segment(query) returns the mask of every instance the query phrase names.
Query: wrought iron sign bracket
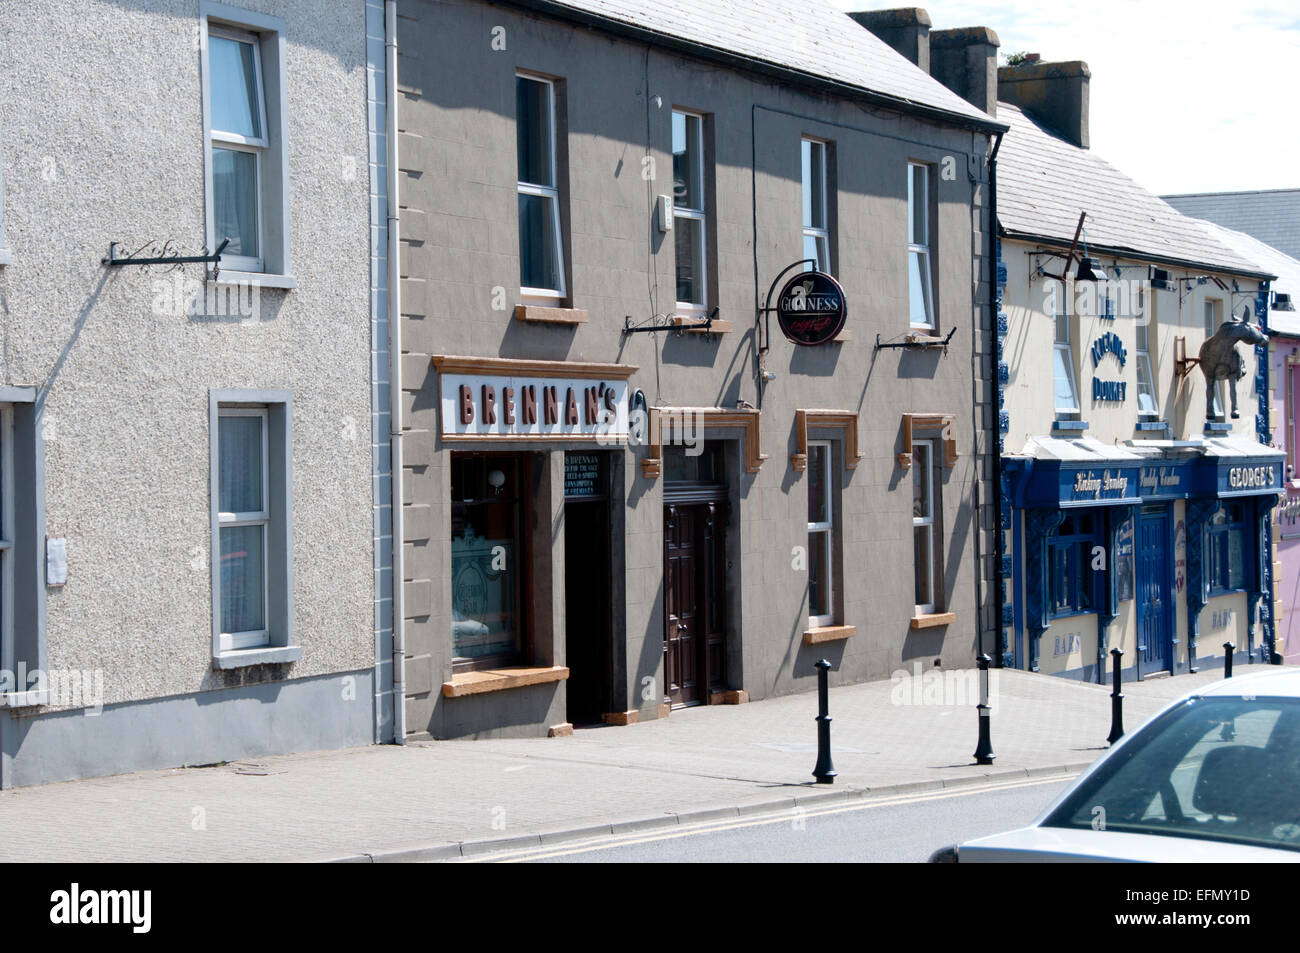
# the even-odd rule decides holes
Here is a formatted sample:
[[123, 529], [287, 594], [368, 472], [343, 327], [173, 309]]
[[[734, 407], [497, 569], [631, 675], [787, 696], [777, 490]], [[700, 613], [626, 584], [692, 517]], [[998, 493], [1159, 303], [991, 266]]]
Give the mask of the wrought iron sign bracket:
[[711, 337], [714, 333], [714, 323], [718, 318], [720, 308], [716, 307], [707, 314], [702, 321], [691, 323], [686, 323], [678, 319], [676, 315], [666, 316], [668, 323], [656, 323], [659, 314], [651, 318], [650, 324], [633, 326], [631, 315], [625, 317], [625, 323], [621, 333], [625, 334], [667, 332], [674, 332], [678, 334], [691, 333], [702, 333], [707, 337]]
[[945, 337], [941, 338], [909, 334], [905, 340], [900, 342], [891, 342], [885, 343], [881, 341], [879, 332], [876, 334], [875, 349], [925, 349], [942, 347], [946, 352], [957, 328], [955, 324]]
[[[215, 251], [209, 255], [164, 255], [152, 257], [136, 257], [143, 249], [156, 247], [157, 243], [151, 242], [135, 252], [125, 256], [119, 256], [117, 251], [121, 244], [111, 241], [108, 256], [102, 259], [101, 263], [110, 267], [129, 265], [143, 266], [156, 265], [180, 265], [190, 263], [209, 263], [213, 265], [212, 276], [215, 280], [219, 271], [219, 264], [224, 251], [230, 241], [228, 237], [223, 239]], [[169, 240], [161, 245], [164, 252], [172, 244]]]
[[757, 309], [756, 328], [759, 333], [759, 354], [763, 356], [770, 348], [770, 314], [777, 309], [771, 306], [772, 296], [782, 278], [794, 269], [801, 266], [810, 264], [815, 269], [817, 265], [817, 260], [805, 258], [796, 261], [785, 267], [770, 284], [764, 306]]

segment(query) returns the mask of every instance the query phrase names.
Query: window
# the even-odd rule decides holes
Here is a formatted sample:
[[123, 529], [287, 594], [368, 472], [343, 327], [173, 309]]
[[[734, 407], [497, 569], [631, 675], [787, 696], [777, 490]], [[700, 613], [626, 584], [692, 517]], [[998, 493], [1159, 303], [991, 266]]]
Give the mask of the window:
[[678, 310], [690, 311], [705, 311], [707, 299], [707, 225], [704, 166], [704, 120], [702, 116], [675, 110], [672, 116], [672, 145], [673, 149], [675, 262]]
[[283, 20], [214, 3], [202, 2], [200, 8], [204, 23], [201, 52], [205, 123], [207, 239], [210, 250], [228, 238], [219, 270], [288, 276], [288, 166], [285, 141]]
[[295, 661], [301, 651], [292, 645], [292, 472], [291, 398], [287, 391], [214, 391], [210, 393], [213, 580], [213, 652], [220, 668], [270, 661]]
[[828, 209], [828, 143], [804, 137], [801, 142], [802, 186], [802, 212], [803, 258], [815, 261], [816, 270], [829, 274], [833, 274], [830, 253], [830, 227]]
[[[3, 191], [3, 176], [0, 172], [0, 266], [9, 264], [11, 260], [11, 254], [8, 248], [5, 240]], [[3, 137], [0, 133], [0, 144], [2, 144]]]
[[1135, 328], [1135, 363], [1137, 379], [1137, 395], [1139, 416], [1159, 417], [1159, 408], [1149, 351], [1149, 333], [1152, 321], [1144, 306], [1146, 292], [1140, 288], [1138, 311]]
[[1054, 317], [1054, 379], [1055, 409], [1058, 414], [1079, 414], [1078, 392], [1075, 383], [1074, 362], [1071, 335], [1070, 317], [1063, 296], [1053, 296], [1055, 312]]
[[918, 615], [934, 613], [940, 610], [943, 599], [941, 588], [942, 549], [937, 515], [940, 511], [936, 473], [938, 440], [913, 440], [912, 447], [914, 557], [915, 593], [915, 608]]
[[809, 581], [809, 621], [811, 626], [828, 626], [833, 623], [834, 509], [831, 480], [832, 468], [831, 443], [823, 441], [809, 441], [808, 446], [808, 523], [809, 545], [808, 569]]
[[1064, 519], [1055, 536], [1048, 539], [1049, 607], [1051, 616], [1056, 617], [1094, 612], [1094, 574], [1092, 568], [1092, 550], [1096, 544], [1094, 518], [1091, 513], [1072, 513]]
[[557, 155], [555, 85], [552, 81], [527, 75], [516, 75], [518, 198], [521, 295], [527, 298], [544, 299], [554, 304], [565, 296], [565, 275]]
[[1231, 502], [1221, 506], [1211, 518], [1207, 531], [1206, 573], [1211, 595], [1242, 590], [1246, 587], [1246, 565], [1244, 557], [1244, 549], [1247, 532], [1246, 505], [1240, 502]]
[[936, 328], [932, 288], [932, 273], [930, 239], [930, 215], [929, 166], [917, 163], [908, 163], [908, 260], [910, 325], [932, 329]]
[[454, 664], [461, 667], [507, 664], [518, 661], [527, 654], [524, 610], [528, 602], [525, 590], [524, 497], [526, 456], [453, 453], [451, 470], [452, 634]]
[[1216, 333], [1223, 320], [1222, 300], [1218, 299], [1207, 298], [1204, 303], [1205, 326], [1206, 336], [1211, 337]]
[[46, 704], [49, 696], [31, 682], [19, 683], [16, 676], [21, 664], [28, 672], [45, 671], [46, 650], [44, 634], [45, 612], [44, 506], [42, 444], [35, 406], [35, 388], [0, 386], [0, 669], [10, 674], [11, 686], [1, 690], [0, 702], [11, 707]]

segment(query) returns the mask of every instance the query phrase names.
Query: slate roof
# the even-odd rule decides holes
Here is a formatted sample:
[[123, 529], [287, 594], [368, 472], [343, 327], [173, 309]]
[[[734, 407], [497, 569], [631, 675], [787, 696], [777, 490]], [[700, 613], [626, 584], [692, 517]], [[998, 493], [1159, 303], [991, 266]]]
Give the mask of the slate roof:
[[1004, 138], [997, 159], [997, 208], [999, 224], [1008, 236], [1070, 244], [1081, 211], [1087, 211], [1083, 237], [1091, 250], [1173, 263], [1257, 278], [1272, 275], [1220, 242], [1200, 223], [1180, 213], [1090, 150], [1079, 148], [1042, 128], [1014, 104], [999, 101], [997, 117], [1011, 126]]
[[1300, 259], [1300, 189], [1218, 193], [1203, 193], [1163, 196], [1164, 200], [1185, 214], [1214, 222], [1222, 226], [1249, 234], [1294, 258]]
[[[1202, 225], [1209, 230], [1223, 243], [1264, 270], [1278, 276], [1271, 284], [1271, 290], [1290, 294], [1294, 305], [1300, 308], [1300, 261], [1247, 233], [1227, 228], [1212, 222], [1202, 220]], [[1289, 312], [1269, 309], [1269, 329], [1300, 337], [1300, 310]]]
[[949, 113], [993, 127], [1000, 123], [939, 83], [846, 14], [820, 0], [598, 0], [525, 0], [524, 5], [540, 10], [569, 9], [633, 27], [801, 73], [813, 79], [838, 83]]

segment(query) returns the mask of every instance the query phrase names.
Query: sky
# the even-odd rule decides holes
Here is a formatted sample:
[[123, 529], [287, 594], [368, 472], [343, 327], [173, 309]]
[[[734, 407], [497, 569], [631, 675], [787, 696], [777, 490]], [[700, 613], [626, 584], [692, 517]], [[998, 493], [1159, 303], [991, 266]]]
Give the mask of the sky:
[[[1297, 120], [1297, 98], [1300, 93], [1300, 2], [1296, 0], [1141, 0], [1092, 0], [1088, 2], [1029, 0], [934, 0], [924, 4], [935, 30], [979, 25], [993, 28], [1001, 40], [1000, 53], [1038, 52], [1044, 61], [1083, 60], [1090, 67], [1090, 130], [1092, 150], [1155, 194], [1300, 188], [1300, 124]], [[883, 9], [906, 4], [866, 3], [861, 0], [829, 0], [842, 10]]]

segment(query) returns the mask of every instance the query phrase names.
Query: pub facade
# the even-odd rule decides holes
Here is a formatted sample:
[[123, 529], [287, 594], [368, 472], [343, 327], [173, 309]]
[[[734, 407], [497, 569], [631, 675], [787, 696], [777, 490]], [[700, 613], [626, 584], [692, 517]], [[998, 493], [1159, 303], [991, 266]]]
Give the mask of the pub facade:
[[880, 678], [913, 663], [970, 666], [992, 603], [976, 569], [994, 546], [991, 506], [977, 510], [976, 484], [994, 458], [970, 376], [977, 361], [992, 365], [988, 156], [998, 124], [841, 13], [784, 2], [692, 4], [687, 12], [631, 2], [401, 2], [397, 33], [400, 362], [393, 478], [397, 631], [390, 656], [378, 660], [394, 699], [394, 739], [561, 735], [576, 725], [634, 723], [698, 705], [732, 703], [815, 688], [815, 661], [830, 659], [833, 684]]
[[1283, 485], [1283, 452], [1272, 445], [1268, 326], [1271, 274], [1089, 152], [1086, 63], [1032, 63], [999, 69], [999, 117], [1010, 125], [998, 158], [999, 294], [1000, 499], [1005, 582], [1000, 649], [1004, 665], [1101, 682], [1119, 649], [1125, 679], [1222, 666], [1225, 650], [1244, 662], [1277, 662], [1273, 510]]

